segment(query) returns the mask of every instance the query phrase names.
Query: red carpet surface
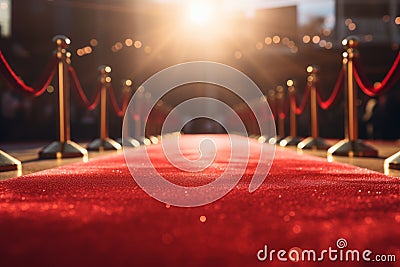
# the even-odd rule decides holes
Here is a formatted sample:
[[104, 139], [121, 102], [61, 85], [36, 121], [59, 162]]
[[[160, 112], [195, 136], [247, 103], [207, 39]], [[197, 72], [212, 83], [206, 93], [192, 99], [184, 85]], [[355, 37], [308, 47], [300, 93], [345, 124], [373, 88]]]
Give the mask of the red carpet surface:
[[[0, 266], [372, 266], [400, 266], [400, 180], [353, 166], [336, 163], [329, 163], [324, 159], [298, 154], [292, 151], [278, 149], [271, 169], [266, 179], [259, 189], [252, 193], [247, 192], [256, 159], [251, 153], [247, 170], [237, 186], [222, 199], [204, 206], [192, 208], [178, 208], [161, 203], [148, 196], [135, 182], [127, 168], [122, 153], [95, 159], [88, 162], [64, 166], [1, 182], [0, 187]], [[161, 145], [148, 146], [149, 155], [158, 159], [153, 161], [160, 172], [172, 181], [195, 186], [212, 180], [213, 174], [218, 175], [229, 160], [227, 156], [219, 153], [206, 175], [188, 175], [167, 164], [160, 156]], [[190, 151], [193, 141], [200, 136], [182, 136], [181, 148], [183, 152]], [[360, 260], [344, 261], [347, 250], [359, 250]], [[376, 260], [394, 255], [397, 261], [382, 262], [362, 260], [362, 253], [366, 250], [367, 259]], [[217, 146], [225, 146], [224, 135], [213, 136]], [[263, 259], [265, 246], [269, 256], [273, 249], [272, 258]], [[312, 260], [311, 250], [316, 251], [316, 261]], [[262, 146], [252, 139], [252, 147]], [[305, 258], [295, 262], [297, 256], [303, 254]]]

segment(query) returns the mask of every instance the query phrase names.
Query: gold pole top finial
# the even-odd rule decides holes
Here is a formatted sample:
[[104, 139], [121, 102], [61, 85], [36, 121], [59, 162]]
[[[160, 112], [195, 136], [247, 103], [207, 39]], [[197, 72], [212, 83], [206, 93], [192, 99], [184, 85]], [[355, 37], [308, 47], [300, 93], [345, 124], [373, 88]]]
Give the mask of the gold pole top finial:
[[132, 89], [131, 87], [133, 83], [132, 84], [132, 80], [128, 79], [124, 79], [120, 82], [122, 82], [122, 87], [123, 85], [122, 91], [125, 93], [130, 93]]
[[283, 86], [279, 85], [276, 87], [277, 94], [278, 93], [283, 93], [284, 91], [284, 90]]
[[276, 99], [275, 98], [275, 90], [270, 89], [268, 92], [268, 98], [272, 100]]
[[311, 65], [306, 68], [307, 73], [311, 74], [315, 74], [319, 73], [319, 67], [316, 65]]
[[68, 47], [71, 43], [71, 41], [67, 36], [63, 35], [55, 35], [52, 40], [56, 43], [56, 45], [62, 49], [64, 49]]
[[129, 87], [132, 86], [132, 80], [128, 79], [124, 79], [120, 82], [122, 82], [123, 86]]
[[111, 67], [107, 65], [102, 65], [98, 67], [98, 72], [99, 70], [100, 74], [110, 74], [111, 72]]
[[288, 87], [288, 91], [290, 94], [295, 93], [295, 84], [293, 80], [290, 79], [286, 81], [288, 82], [286, 83]]
[[100, 74], [99, 78], [100, 82], [104, 84], [105, 83], [110, 83], [111, 81], [110, 72], [111, 74], [111, 67], [106, 65], [102, 65], [98, 67], [99, 74]]
[[360, 43], [360, 39], [356, 36], [349, 36], [344, 39], [343, 38], [342, 44], [345, 49], [353, 48], [353, 49], [358, 47], [359, 43]]
[[276, 98], [279, 99], [283, 99], [284, 97], [284, 90], [283, 86], [279, 85], [276, 87]]

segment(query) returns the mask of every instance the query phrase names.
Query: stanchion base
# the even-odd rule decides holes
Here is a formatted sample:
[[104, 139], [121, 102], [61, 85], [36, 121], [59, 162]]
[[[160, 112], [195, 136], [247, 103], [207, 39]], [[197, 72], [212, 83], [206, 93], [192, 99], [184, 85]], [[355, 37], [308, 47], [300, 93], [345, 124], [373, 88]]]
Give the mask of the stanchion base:
[[338, 142], [338, 143], [333, 146], [329, 148], [327, 153], [328, 157], [335, 156], [339, 156], [360, 157], [377, 157], [378, 155], [378, 151], [374, 148], [373, 147], [366, 144], [363, 141], [359, 140], [350, 141], [347, 139], [345, 139]]
[[123, 138], [118, 138], [117, 141], [120, 145], [130, 147], [139, 147], [141, 145], [139, 141], [135, 139], [131, 138], [124, 138], [124, 140], [121, 139]]
[[119, 150], [121, 149], [121, 145], [119, 143], [114, 140], [110, 138], [102, 139], [98, 138], [94, 140], [87, 145], [87, 150], [90, 151], [98, 151], [115, 150]]
[[270, 137], [267, 142], [268, 143], [272, 145], [275, 145], [280, 143], [280, 141], [284, 139], [284, 137], [278, 136], [273, 136], [275, 137]]
[[317, 137], [319, 138], [308, 137], [300, 142], [297, 146], [298, 149], [309, 149], [324, 150], [328, 149], [330, 146], [324, 139]]
[[301, 142], [302, 138], [298, 137], [289, 136], [285, 138], [279, 142], [279, 145], [283, 147], [288, 146], [296, 146]]
[[395, 154], [391, 156], [384, 161], [384, 168], [387, 169], [393, 169], [400, 170], [400, 151]]
[[0, 151], [0, 171], [7, 171], [20, 170], [22, 169], [22, 165], [21, 162], [8, 154], [1, 150]]
[[141, 145], [145, 145], [147, 146], [152, 144], [151, 140], [149, 138], [143, 137], [139, 137], [138, 140], [140, 144]]
[[87, 157], [88, 154], [86, 149], [85, 149], [79, 145], [72, 141], [61, 142], [59, 141], [54, 141], [39, 152], [39, 158], [46, 159], [55, 159], [66, 158], [83, 157]]
[[[261, 136], [256, 140], [260, 143], [264, 143], [267, 142], [270, 138], [267, 136], [263, 135]], [[239, 136], [239, 133], [238, 134]]]

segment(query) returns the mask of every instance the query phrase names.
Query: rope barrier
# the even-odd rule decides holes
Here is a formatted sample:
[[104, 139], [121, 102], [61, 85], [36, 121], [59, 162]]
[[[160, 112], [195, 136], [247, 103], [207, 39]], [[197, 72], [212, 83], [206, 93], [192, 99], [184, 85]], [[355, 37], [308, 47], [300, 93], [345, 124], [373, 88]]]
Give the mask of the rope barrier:
[[77, 76], [76, 72], [72, 66], [68, 66], [68, 71], [73, 82], [72, 81], [72, 86], [75, 90], [79, 96], [82, 102], [89, 111], [94, 110], [97, 106], [99, 102], [100, 98], [100, 91], [101, 85], [100, 83], [96, 93], [96, 94], [93, 100], [94, 101], [89, 101], [81, 85]]
[[117, 150], [121, 149], [121, 145], [112, 139], [108, 135], [108, 125], [107, 102], [107, 91], [110, 87], [111, 79], [110, 75], [111, 71], [111, 67], [106, 65], [102, 65], [98, 67], [99, 75], [99, 80], [101, 84], [100, 93], [100, 129], [99, 137], [94, 140], [87, 145], [87, 149], [91, 151]]
[[310, 86], [307, 85], [299, 106], [298, 107], [297, 102], [294, 94], [290, 94], [290, 99], [291, 103], [292, 103], [296, 106], [296, 110], [295, 111], [296, 115], [300, 115], [303, 113], [306, 106], [308, 102], [310, 93]]
[[283, 120], [287, 117], [286, 116], [285, 112], [281, 111], [279, 114], [279, 118]]
[[87, 150], [71, 140], [70, 135], [70, 78], [68, 74], [68, 67], [71, 62], [71, 53], [66, 50], [71, 42], [69, 38], [63, 35], [56, 35], [53, 39], [57, 47], [55, 54], [57, 58], [57, 71], [58, 77], [57, 81], [58, 87], [58, 109], [59, 139], [51, 143], [42, 149], [39, 153], [39, 158], [54, 159], [80, 157], [87, 158]]
[[328, 99], [324, 101], [321, 97], [318, 90], [317, 91], [317, 100], [320, 107], [324, 110], [325, 110], [331, 107], [332, 105], [338, 97], [338, 96], [343, 90], [342, 91], [343, 87], [342, 88], [343, 83], [344, 73], [344, 69], [342, 68], [339, 74], [339, 76], [337, 80], [333, 90], [331, 94]]
[[289, 96], [294, 96], [296, 92], [295, 85], [293, 80], [287, 80], [286, 85], [288, 86], [288, 90], [289, 98], [287, 98], [287, 102], [289, 102], [289, 117], [290, 135], [285, 138], [279, 142], [280, 147], [281, 146], [296, 146], [300, 143], [301, 139], [301, 138], [297, 137], [297, 130], [296, 105], [295, 98]]
[[11, 67], [5, 58], [2, 52], [0, 50], [0, 74], [11, 87], [32, 95], [32, 96], [37, 97], [42, 95], [47, 89], [54, 77], [56, 72], [57, 60], [58, 62], [57, 58], [54, 54], [43, 72], [41, 76], [42, 77], [37, 84], [37, 86], [29, 86], [24, 83], [16, 74]]
[[354, 63], [354, 68], [353, 72], [355, 80], [363, 92], [367, 95], [372, 97], [380, 95], [391, 89], [396, 82], [400, 79], [400, 70], [399, 66], [400, 60], [400, 52], [399, 52], [394, 62], [389, 71], [386, 75], [382, 81], [378, 86], [374, 86], [366, 76], [363, 70], [359, 60], [356, 56], [353, 61]]
[[329, 147], [325, 140], [319, 137], [318, 115], [317, 86], [319, 79], [318, 75], [319, 73], [319, 67], [315, 65], [311, 65], [306, 68], [308, 74], [307, 79], [307, 87], [309, 91], [308, 95], [310, 96], [310, 104], [311, 132], [311, 136], [306, 138], [296, 145], [300, 149], [321, 149], [323, 150]]
[[129, 95], [128, 97], [125, 93], [124, 95], [123, 102], [120, 108], [113, 89], [110, 85], [110, 87], [108, 87], [109, 91], [109, 94], [110, 98], [114, 111], [118, 117], [123, 117], [129, 102]]
[[353, 36], [349, 36], [342, 41], [342, 45], [346, 52], [342, 53], [343, 61], [342, 59], [343, 68], [345, 71], [345, 79], [346, 105], [347, 107], [345, 121], [345, 138], [329, 148], [327, 154], [328, 158], [336, 155], [354, 157], [352, 156], [365, 157], [377, 157], [379, 151], [358, 139], [358, 125], [357, 102], [357, 92], [355, 84], [354, 74], [356, 73], [355, 68], [355, 60], [358, 56], [358, 52], [357, 48], [359, 43], [358, 37]]

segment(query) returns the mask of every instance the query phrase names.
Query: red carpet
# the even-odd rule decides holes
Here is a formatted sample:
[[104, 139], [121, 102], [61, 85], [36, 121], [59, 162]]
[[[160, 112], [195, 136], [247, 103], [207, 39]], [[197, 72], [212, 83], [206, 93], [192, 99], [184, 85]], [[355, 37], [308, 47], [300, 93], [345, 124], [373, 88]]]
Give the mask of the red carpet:
[[[316, 250], [319, 256], [321, 251], [330, 247], [337, 249], [337, 239], [344, 238], [347, 242], [347, 249], [362, 251], [368, 249], [372, 251], [371, 260], [377, 254], [395, 255], [397, 262], [375, 263], [361, 261], [332, 261], [326, 256], [323, 262], [297, 262], [297, 266], [400, 266], [400, 180], [348, 165], [327, 162], [323, 159], [307, 156], [299, 156], [295, 152], [278, 150], [271, 170], [261, 187], [253, 193], [248, 192], [253, 162], [253, 154], [245, 175], [231, 192], [220, 200], [206, 206], [194, 208], [182, 208], [170, 207], [155, 200], [142, 191], [135, 183], [126, 166], [122, 154], [95, 159], [89, 162], [65, 166], [6, 181], [0, 182], [0, 266], [292, 266], [296, 263], [279, 261], [275, 253], [272, 260], [261, 262], [257, 259], [257, 252], [267, 244], [269, 250]], [[207, 174], [189, 178], [159, 159], [154, 161], [164, 174], [174, 181], [192, 179], [193, 186], [212, 180], [212, 170]], [[190, 145], [197, 136], [182, 136], [182, 151], [190, 150]], [[149, 147], [150, 157], [160, 155], [161, 145]], [[217, 155], [216, 164], [226, 164], [224, 155]], [[211, 169], [218, 173], [220, 168], [212, 164]], [[216, 146], [222, 146], [225, 142], [218, 142], [219, 135]]]

